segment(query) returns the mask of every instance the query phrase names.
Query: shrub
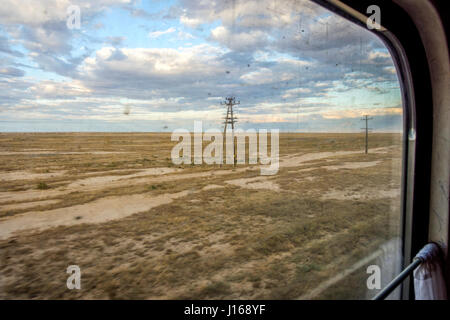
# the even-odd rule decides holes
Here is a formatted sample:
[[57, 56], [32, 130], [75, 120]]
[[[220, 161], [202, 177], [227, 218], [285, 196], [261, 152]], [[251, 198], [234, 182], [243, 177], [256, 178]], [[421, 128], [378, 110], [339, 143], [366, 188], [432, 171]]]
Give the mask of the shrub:
[[37, 186], [37, 189], [42, 190], [46, 190], [50, 188], [45, 182], [39, 182]]

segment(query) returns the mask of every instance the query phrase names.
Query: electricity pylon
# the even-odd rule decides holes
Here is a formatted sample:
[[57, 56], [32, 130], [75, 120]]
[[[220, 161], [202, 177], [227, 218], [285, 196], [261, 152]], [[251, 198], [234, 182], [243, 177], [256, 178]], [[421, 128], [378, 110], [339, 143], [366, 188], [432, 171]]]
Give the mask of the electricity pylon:
[[227, 111], [224, 123], [224, 137], [226, 140], [226, 133], [228, 124], [232, 125], [231, 126], [232, 131], [232, 135], [231, 135], [234, 147], [234, 165], [236, 165], [237, 159], [237, 154], [236, 145], [234, 142], [234, 125], [237, 121], [235, 115], [234, 116], [233, 106], [236, 105], [240, 104], [240, 100], [236, 102], [235, 97], [226, 97], [224, 102], [221, 102], [221, 105], [226, 105], [227, 109]]
[[364, 115], [362, 119], [360, 120], [365, 120], [365, 128], [360, 128], [363, 130], [365, 130], [365, 154], [368, 154], [368, 132], [373, 129], [368, 127], [368, 121], [373, 119], [374, 118], [369, 118], [368, 115]]

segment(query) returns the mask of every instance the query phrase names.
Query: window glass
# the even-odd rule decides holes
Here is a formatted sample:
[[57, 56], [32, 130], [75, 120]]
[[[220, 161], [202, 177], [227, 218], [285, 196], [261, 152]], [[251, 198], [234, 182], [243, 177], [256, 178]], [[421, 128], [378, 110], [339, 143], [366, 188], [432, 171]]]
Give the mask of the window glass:
[[374, 34], [309, 1], [159, 1], [101, 0], [96, 2], [51, 0], [47, 1], [6, 1], [0, 9], [0, 298], [203, 299], [370, 299], [398, 273], [401, 260], [402, 101], [396, 70], [387, 48]]

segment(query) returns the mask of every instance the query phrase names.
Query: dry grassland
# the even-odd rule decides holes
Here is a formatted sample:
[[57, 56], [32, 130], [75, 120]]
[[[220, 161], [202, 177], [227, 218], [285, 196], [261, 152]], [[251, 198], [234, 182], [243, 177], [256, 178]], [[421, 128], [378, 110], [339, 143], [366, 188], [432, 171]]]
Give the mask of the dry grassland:
[[[275, 176], [261, 176], [258, 166], [173, 165], [169, 154], [175, 143], [170, 141], [170, 135], [161, 133], [32, 133], [10, 134], [2, 133], [0, 140], [0, 299], [13, 299], [255, 299], [340, 298], [364, 298], [366, 294], [365, 280], [367, 275], [364, 267], [354, 270], [343, 280], [336, 281], [324, 291], [308, 296], [319, 285], [371, 254], [382, 244], [400, 235], [401, 136], [396, 134], [371, 134], [369, 155], [364, 155], [364, 134], [280, 134], [280, 170]], [[81, 290], [68, 290], [66, 267], [74, 264], [80, 266], [82, 273]]]

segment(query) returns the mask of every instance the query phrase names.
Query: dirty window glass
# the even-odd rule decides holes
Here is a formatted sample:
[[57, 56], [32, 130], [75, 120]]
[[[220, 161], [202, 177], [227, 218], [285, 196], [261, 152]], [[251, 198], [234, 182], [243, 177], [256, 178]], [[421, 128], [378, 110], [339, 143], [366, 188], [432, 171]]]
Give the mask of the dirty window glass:
[[394, 277], [400, 267], [402, 139], [402, 103], [396, 70], [386, 46], [372, 33], [309, 1], [134, 1], [130, 0], [70, 1], [49, 0], [45, 1], [8, 1], [0, 7], [0, 299], [67, 299], [78, 298], [123, 299], [370, 299]]

